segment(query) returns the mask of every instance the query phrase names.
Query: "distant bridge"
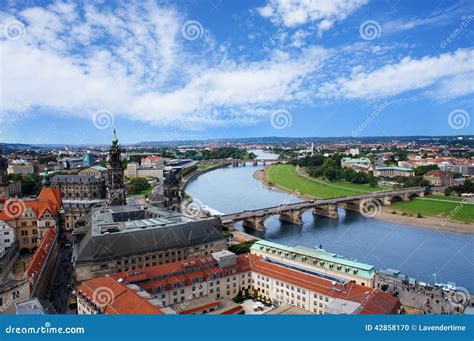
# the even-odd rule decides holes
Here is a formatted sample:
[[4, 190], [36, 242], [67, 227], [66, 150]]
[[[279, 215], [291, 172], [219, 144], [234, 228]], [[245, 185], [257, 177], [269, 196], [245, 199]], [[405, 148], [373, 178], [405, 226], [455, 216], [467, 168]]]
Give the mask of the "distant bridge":
[[217, 159], [201, 160], [198, 162], [205, 163], [219, 163], [229, 165], [236, 167], [240, 166], [244, 166], [248, 163], [252, 164], [254, 166], [258, 166], [256, 165], [261, 164], [265, 165], [270, 164], [277, 162], [279, 161], [275, 159], [256, 158], [254, 159]]
[[359, 212], [367, 216], [375, 216], [377, 210], [381, 210], [381, 206], [390, 205], [394, 201], [409, 201], [416, 197], [424, 197], [431, 189], [419, 188], [417, 189], [410, 189], [393, 191], [377, 192], [366, 194], [335, 198], [313, 200], [287, 204], [254, 210], [249, 210], [220, 216], [223, 225], [232, 228], [235, 223], [242, 221], [244, 227], [257, 230], [265, 230], [264, 222], [267, 218], [274, 215], [278, 215], [281, 221], [297, 224], [302, 224], [302, 214], [312, 208], [314, 217], [318, 215], [333, 218], [338, 218], [338, 207]]

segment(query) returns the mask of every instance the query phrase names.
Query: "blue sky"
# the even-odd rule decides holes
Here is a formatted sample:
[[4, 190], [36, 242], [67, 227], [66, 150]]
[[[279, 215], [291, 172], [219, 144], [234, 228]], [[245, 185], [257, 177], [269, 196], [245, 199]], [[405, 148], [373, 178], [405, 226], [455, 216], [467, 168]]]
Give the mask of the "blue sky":
[[0, 51], [1, 61], [0, 142], [37, 143], [107, 143], [115, 126], [122, 142], [131, 143], [149, 140], [177, 140], [231, 137], [280, 136], [374, 136], [399, 135], [453, 135], [473, 133], [474, 91], [474, 1], [343, 0], [266, 0], [258, 1], [191, 0], [187, 1], [142, 1], [135, 3], [104, 1], [3, 1], [0, 10]]

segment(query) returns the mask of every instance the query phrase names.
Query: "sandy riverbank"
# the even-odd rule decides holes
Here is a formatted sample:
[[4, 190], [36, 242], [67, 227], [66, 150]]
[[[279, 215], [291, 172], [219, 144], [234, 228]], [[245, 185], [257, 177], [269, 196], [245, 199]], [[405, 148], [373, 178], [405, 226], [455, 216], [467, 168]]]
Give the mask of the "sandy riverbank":
[[[421, 218], [406, 216], [402, 216], [400, 211], [398, 214], [392, 214], [393, 208], [389, 206], [383, 207], [382, 211], [374, 218], [384, 221], [417, 227], [430, 228], [438, 230], [450, 231], [454, 232], [474, 234], [474, 224], [462, 223], [460, 222], [446, 221], [441, 217], [425, 217]], [[266, 169], [254, 171], [253, 177], [262, 182], [262, 184], [272, 190], [275, 190], [296, 195], [303, 200], [313, 200], [318, 198], [310, 196], [297, 194], [283, 187], [269, 183], [267, 175], [269, 167], [264, 168]]]

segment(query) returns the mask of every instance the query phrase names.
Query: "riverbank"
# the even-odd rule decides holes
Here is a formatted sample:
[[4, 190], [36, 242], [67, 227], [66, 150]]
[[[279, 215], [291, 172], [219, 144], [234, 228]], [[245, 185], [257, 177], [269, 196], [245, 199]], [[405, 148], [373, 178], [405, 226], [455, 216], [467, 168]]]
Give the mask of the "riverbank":
[[[447, 221], [440, 217], [429, 216], [421, 218], [414, 216], [411, 217], [407, 215], [403, 216], [401, 211], [396, 214], [391, 214], [394, 208], [390, 206], [385, 206], [375, 218], [376, 219], [394, 223], [402, 224], [417, 227], [429, 228], [439, 230], [470, 234], [474, 234], [474, 224], [465, 223], [459, 222]], [[268, 177], [268, 173], [269, 167], [264, 168], [266, 169], [254, 171], [253, 177], [261, 182], [265, 186], [272, 190], [288, 193], [298, 196], [301, 200], [314, 200], [320, 198], [296, 193], [284, 187], [275, 184], [270, 181]]]
[[382, 209], [379, 215], [374, 218], [377, 219], [389, 222], [419, 227], [429, 228], [443, 231], [447, 231], [470, 234], [474, 234], [474, 224], [464, 223], [459, 222], [447, 221], [443, 217], [423, 216], [422, 218], [418, 218], [415, 216], [403, 216], [399, 211], [397, 215], [390, 213], [395, 210], [390, 206], [387, 206]]

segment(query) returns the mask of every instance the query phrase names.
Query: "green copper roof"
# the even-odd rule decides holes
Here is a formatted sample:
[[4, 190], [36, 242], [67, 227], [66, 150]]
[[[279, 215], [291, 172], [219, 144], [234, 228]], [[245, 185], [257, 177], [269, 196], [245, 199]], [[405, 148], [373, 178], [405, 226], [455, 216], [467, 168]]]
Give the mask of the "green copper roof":
[[[308, 257], [324, 262], [321, 266], [321, 262], [318, 266], [329, 269], [329, 264], [334, 264], [358, 270], [357, 276], [370, 279], [374, 277], [375, 273], [374, 266], [345, 258], [333, 253], [320, 249], [315, 249], [301, 246], [291, 247], [263, 240], [259, 240], [251, 246], [251, 251], [263, 251], [266, 253], [270, 253], [265, 250], [260, 248], [270, 248], [296, 255], [296, 258], [292, 256], [292, 259], [304, 262], [301, 257]], [[341, 267], [340, 271], [335, 268], [330, 269], [337, 272], [345, 273], [345, 269]], [[290, 255], [286, 256], [282, 254], [278, 256], [290, 258]]]
[[115, 146], [118, 142], [118, 139], [116, 133], [116, 129], [114, 129], [114, 137], [112, 141], [112, 142]]

